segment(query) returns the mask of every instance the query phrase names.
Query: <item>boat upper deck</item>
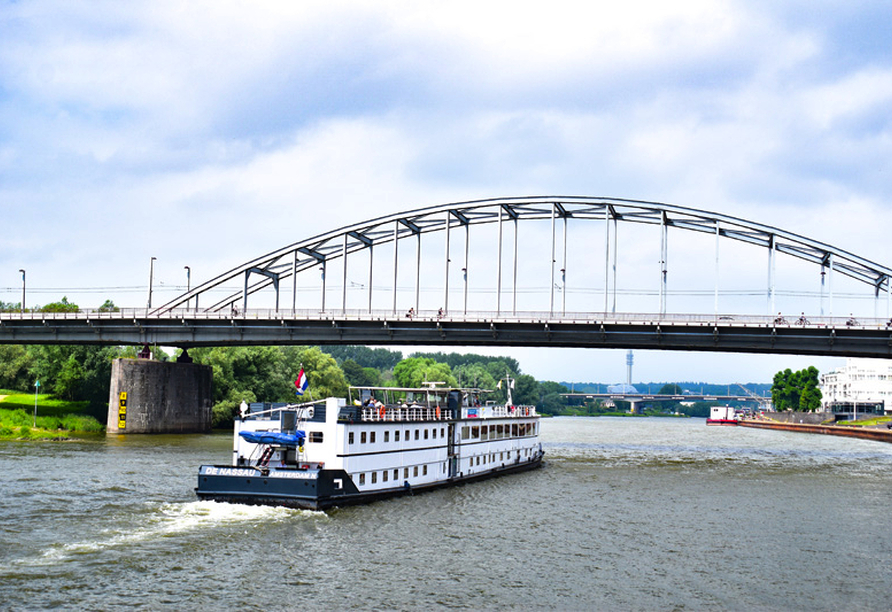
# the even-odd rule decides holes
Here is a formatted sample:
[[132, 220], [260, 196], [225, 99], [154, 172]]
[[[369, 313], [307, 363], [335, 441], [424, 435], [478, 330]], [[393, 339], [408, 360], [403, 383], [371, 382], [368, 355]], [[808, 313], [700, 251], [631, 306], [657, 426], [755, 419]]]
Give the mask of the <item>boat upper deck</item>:
[[491, 405], [459, 408], [456, 415], [454, 409], [445, 409], [438, 406], [432, 407], [418, 405], [394, 406], [383, 405], [377, 406], [348, 406], [342, 409], [338, 420], [345, 420], [366, 422], [441, 421], [460, 419], [484, 419], [534, 417], [538, 416], [535, 406], [497, 406]]
[[339, 421], [363, 422], [444, 421], [448, 420], [538, 417], [535, 406], [511, 406], [509, 393], [509, 403], [500, 405], [481, 401], [480, 396], [493, 391], [475, 389], [443, 388], [432, 385], [422, 388], [367, 387], [350, 387], [351, 402], [340, 410]]

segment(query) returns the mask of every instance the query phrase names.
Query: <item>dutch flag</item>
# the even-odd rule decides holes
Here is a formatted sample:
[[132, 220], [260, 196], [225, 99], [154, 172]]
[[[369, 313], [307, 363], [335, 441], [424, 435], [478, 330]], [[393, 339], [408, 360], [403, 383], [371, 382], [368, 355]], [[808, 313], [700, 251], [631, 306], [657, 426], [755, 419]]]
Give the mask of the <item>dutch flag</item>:
[[297, 395], [303, 395], [307, 389], [309, 385], [309, 380], [302, 367], [298, 376], [294, 383], [297, 389], [296, 392]]

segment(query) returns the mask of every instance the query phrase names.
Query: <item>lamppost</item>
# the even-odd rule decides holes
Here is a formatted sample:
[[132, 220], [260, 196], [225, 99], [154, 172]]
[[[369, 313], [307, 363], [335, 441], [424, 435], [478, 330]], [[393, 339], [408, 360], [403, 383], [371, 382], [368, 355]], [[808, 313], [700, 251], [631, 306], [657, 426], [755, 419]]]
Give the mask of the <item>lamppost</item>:
[[[187, 284], [187, 288], [186, 292], [187, 294], [190, 290], [190, 282], [191, 270], [189, 266], [183, 266], [186, 271]], [[189, 305], [189, 301], [187, 300], [186, 307], [188, 311]]]
[[36, 419], [37, 411], [38, 395], [40, 384], [39, 378], [35, 384], [35, 401], [33, 419], [33, 426], [36, 430]]
[[150, 262], [150, 273], [149, 280], [148, 297], [147, 308], [151, 310], [152, 302], [152, 294], [153, 272], [153, 268], [156, 257], [151, 257]]
[[26, 272], [23, 268], [18, 271], [22, 273], [22, 293], [21, 308], [21, 312], [24, 313], [25, 311], [25, 299], [26, 277]]

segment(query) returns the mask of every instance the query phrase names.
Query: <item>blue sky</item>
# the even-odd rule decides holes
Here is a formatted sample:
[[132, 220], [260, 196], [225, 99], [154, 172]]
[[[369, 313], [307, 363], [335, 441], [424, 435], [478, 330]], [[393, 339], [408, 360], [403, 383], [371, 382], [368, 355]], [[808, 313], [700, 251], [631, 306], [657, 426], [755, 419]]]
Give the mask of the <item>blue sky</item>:
[[[150, 257], [156, 256], [157, 291], [172, 292], [185, 283], [183, 265], [190, 265], [197, 283], [273, 248], [362, 219], [444, 202], [529, 194], [573, 194], [653, 200], [720, 212], [794, 231], [889, 266], [892, 58], [888, 33], [892, 7], [887, 2], [701, 2], [547, 3], [463, 2], [149, 2], [0, 2], [0, 301], [19, 301], [20, 268], [27, 269], [32, 304], [68, 297], [87, 307], [111, 298], [120, 305], [143, 305]], [[636, 358], [636, 379], [767, 380], [779, 367], [832, 366], [839, 360], [642, 353]], [[623, 380], [625, 355], [617, 351], [515, 351], [525, 370], [541, 379]]]

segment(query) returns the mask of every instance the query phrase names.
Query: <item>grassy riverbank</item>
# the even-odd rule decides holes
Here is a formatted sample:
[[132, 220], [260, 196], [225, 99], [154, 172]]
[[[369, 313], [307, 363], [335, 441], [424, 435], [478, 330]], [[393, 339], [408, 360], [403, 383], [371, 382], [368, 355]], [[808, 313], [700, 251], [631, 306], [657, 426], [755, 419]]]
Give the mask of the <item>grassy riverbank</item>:
[[106, 427], [93, 417], [83, 413], [87, 411], [89, 402], [69, 402], [57, 399], [49, 395], [38, 395], [36, 426], [34, 416], [35, 398], [33, 394], [24, 394], [14, 391], [7, 391], [0, 389], [0, 440], [22, 440], [63, 439], [77, 433], [101, 433]]

